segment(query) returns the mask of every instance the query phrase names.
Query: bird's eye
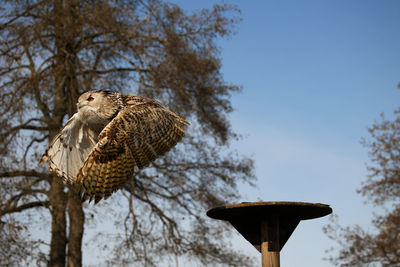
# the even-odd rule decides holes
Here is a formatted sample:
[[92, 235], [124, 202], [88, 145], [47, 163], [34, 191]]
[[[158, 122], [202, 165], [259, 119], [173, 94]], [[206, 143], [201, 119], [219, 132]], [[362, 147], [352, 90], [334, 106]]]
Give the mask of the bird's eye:
[[90, 102], [91, 102], [95, 99], [94, 98], [90, 96], [87, 100]]

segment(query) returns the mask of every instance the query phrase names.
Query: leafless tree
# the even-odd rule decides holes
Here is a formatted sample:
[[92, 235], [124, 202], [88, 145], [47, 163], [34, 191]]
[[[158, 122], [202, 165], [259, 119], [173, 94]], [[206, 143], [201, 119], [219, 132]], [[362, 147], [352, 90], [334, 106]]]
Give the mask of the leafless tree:
[[337, 219], [334, 219], [333, 223], [324, 228], [329, 237], [337, 241], [340, 246], [338, 255], [331, 256], [330, 260], [337, 266], [400, 266], [400, 109], [395, 112], [396, 116], [395, 120], [387, 120], [382, 116], [382, 120], [373, 124], [369, 129], [371, 138], [363, 140], [363, 144], [370, 149], [369, 155], [372, 163], [368, 166], [369, 174], [366, 181], [358, 192], [365, 196], [377, 206], [381, 207], [385, 211], [385, 215], [374, 215], [373, 223], [374, 231], [370, 232], [366, 231], [358, 225], [345, 227], [339, 225]]
[[[95, 227], [106, 217], [113, 217], [116, 234], [100, 230], [96, 237], [98, 248], [111, 247], [109, 254], [100, 260], [110, 265], [136, 263], [142, 266], [156, 266], [159, 261], [171, 262], [177, 257], [198, 261], [204, 264], [251, 265], [251, 261], [225, 244], [224, 224], [211, 223], [204, 215], [208, 208], [238, 199], [237, 183], [252, 183], [254, 179], [252, 160], [229, 149], [230, 142], [238, 137], [231, 129], [227, 114], [232, 111], [230, 95], [239, 90], [238, 86], [227, 84], [220, 73], [221, 64], [216, 39], [229, 36], [238, 20], [236, 7], [223, 4], [188, 14], [175, 5], [157, 0], [98, 1], [92, 0], [18, 0], [14, 1], [1, 1], [0, 22], [0, 265], [19, 265], [25, 262], [34, 262], [38, 265], [65, 266], [82, 266], [82, 242], [85, 226]], [[156, 99], [191, 123], [186, 137], [175, 149], [135, 176], [116, 196], [95, 206], [84, 204], [73, 190], [68, 190], [62, 182], [37, 164], [40, 156], [67, 118], [75, 112], [75, 103], [81, 93], [91, 89], [108, 89], [148, 96]], [[51, 233], [50, 241], [35, 237], [32, 227], [42, 227]]]

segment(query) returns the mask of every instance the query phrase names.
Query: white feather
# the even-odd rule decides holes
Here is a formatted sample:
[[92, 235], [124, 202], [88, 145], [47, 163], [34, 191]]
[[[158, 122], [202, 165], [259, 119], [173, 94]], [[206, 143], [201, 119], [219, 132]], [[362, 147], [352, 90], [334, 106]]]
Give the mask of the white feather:
[[93, 130], [85, 123], [80, 118], [79, 113], [75, 113], [68, 121], [59, 134], [55, 137], [50, 145], [46, 155], [49, 160], [49, 169], [54, 171], [66, 181], [73, 182], [76, 178], [76, 176], [81, 166], [97, 142], [98, 133]]

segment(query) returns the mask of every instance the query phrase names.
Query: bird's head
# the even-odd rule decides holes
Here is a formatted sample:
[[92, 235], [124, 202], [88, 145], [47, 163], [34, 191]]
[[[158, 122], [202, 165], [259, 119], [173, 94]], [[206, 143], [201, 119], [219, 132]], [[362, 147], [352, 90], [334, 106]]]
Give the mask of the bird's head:
[[89, 123], [101, 124], [105, 124], [109, 122], [116, 115], [120, 109], [120, 107], [117, 100], [116, 102], [117, 94], [109, 91], [95, 90], [97, 91], [89, 91], [84, 93], [79, 97], [77, 105], [79, 117], [83, 120]]
[[104, 104], [104, 100], [105, 96], [104, 91], [89, 91], [84, 93], [79, 97], [77, 105], [78, 111], [84, 111], [82, 112], [89, 111], [97, 111], [100, 107], [103, 102]]

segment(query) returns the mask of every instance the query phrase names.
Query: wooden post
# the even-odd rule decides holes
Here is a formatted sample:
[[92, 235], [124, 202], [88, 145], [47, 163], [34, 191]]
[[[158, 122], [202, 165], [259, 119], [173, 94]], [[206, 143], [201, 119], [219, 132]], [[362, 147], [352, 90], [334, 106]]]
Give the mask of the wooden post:
[[261, 219], [261, 243], [262, 263], [262, 267], [280, 267], [280, 261], [279, 230], [279, 216], [268, 216], [270, 217], [265, 217]]
[[243, 203], [229, 205], [212, 208], [206, 213], [210, 217], [216, 219], [229, 221], [258, 251], [262, 253], [262, 267], [280, 267], [280, 252], [283, 247], [301, 220], [307, 220], [321, 217], [332, 213], [332, 209], [327, 205], [319, 203], [293, 202], [243, 202]]

